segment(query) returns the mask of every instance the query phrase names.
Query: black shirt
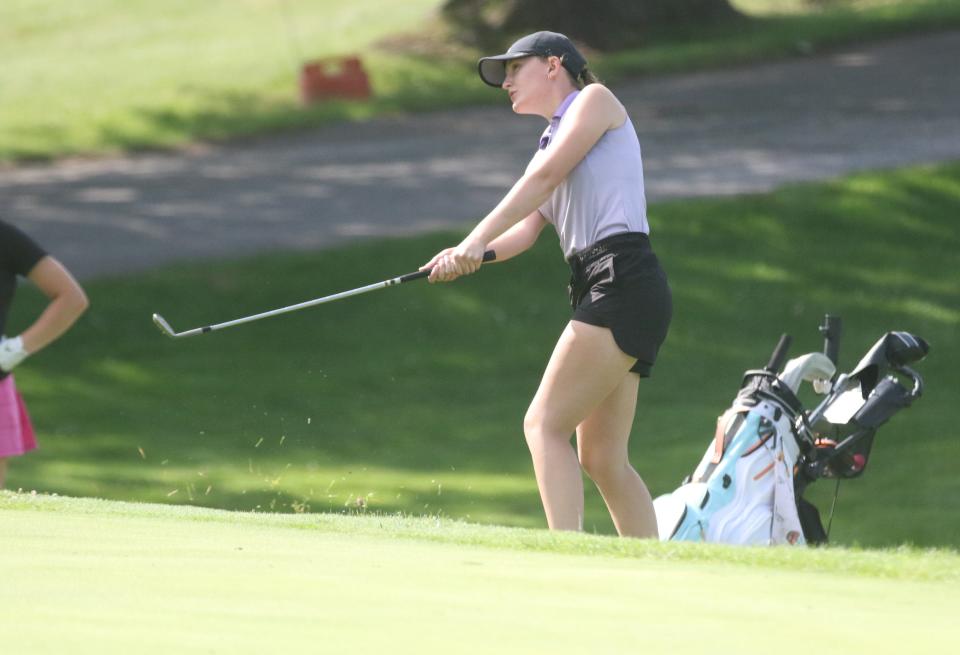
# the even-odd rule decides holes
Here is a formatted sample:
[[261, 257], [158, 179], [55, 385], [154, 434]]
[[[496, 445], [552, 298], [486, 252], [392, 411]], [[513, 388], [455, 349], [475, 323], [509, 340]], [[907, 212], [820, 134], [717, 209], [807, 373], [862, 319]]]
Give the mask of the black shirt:
[[47, 253], [33, 240], [17, 228], [0, 220], [0, 335], [4, 334], [5, 325], [10, 306], [16, 289], [18, 275], [26, 277], [34, 267]]

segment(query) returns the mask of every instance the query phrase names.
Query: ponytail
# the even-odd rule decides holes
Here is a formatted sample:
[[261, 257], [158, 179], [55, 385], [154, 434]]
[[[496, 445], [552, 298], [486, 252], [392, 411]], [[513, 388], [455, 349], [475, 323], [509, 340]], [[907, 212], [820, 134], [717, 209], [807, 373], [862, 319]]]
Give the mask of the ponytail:
[[[564, 65], [564, 67], [574, 85], [577, 89], [581, 90], [587, 85], [595, 83], [600, 83], [600, 79], [585, 65], [584, 66], [578, 75], [574, 76]], [[565, 55], [561, 57], [561, 63], [563, 63], [566, 57]]]
[[[595, 83], [600, 83], [601, 81], [594, 73], [585, 66], [577, 76], [574, 76], [565, 65], [563, 67], [572, 83], [578, 90], [582, 90], [587, 85]], [[546, 56], [539, 56], [540, 60], [547, 61], [548, 57]], [[561, 64], [564, 64], [565, 55], [560, 57]]]
[[590, 70], [584, 66], [584, 68], [573, 82], [578, 89], [582, 89], [589, 84], [600, 83], [600, 79]]

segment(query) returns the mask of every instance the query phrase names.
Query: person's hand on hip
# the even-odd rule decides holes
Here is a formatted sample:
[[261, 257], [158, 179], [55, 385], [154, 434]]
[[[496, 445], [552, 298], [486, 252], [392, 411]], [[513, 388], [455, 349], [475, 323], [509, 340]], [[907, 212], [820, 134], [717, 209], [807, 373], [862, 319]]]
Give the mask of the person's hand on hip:
[[29, 355], [23, 345], [22, 337], [8, 338], [4, 336], [0, 338], [0, 370], [9, 373], [21, 362]]

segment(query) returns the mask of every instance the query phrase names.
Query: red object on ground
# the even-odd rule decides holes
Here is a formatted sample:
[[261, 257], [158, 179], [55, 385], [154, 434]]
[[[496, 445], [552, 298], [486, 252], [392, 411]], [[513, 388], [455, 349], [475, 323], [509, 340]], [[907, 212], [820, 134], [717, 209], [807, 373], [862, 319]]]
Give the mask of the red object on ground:
[[348, 57], [346, 58], [316, 60], [307, 62], [302, 66], [300, 80], [301, 98], [305, 105], [331, 98], [367, 99], [371, 92], [369, 80], [358, 57]]

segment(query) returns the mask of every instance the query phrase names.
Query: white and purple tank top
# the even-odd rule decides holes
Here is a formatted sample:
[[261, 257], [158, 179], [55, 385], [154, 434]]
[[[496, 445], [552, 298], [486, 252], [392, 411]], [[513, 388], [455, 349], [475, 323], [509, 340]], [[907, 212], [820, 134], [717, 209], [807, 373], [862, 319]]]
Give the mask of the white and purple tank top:
[[[627, 117], [622, 125], [606, 132], [553, 192], [551, 196], [539, 209], [544, 218], [556, 228], [566, 258], [580, 252], [601, 239], [624, 232], [650, 233], [647, 217], [640, 143], [631, 120]], [[541, 141], [541, 148], [533, 157], [528, 168], [549, 148], [551, 137], [563, 129], [563, 116], [580, 92], [576, 91], [569, 95], [559, 107]]]

